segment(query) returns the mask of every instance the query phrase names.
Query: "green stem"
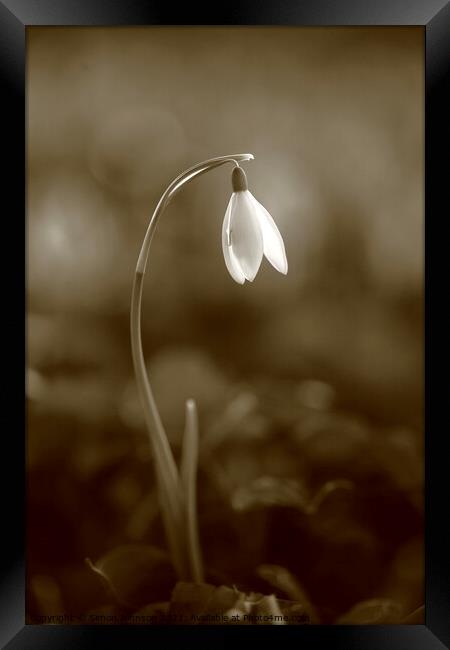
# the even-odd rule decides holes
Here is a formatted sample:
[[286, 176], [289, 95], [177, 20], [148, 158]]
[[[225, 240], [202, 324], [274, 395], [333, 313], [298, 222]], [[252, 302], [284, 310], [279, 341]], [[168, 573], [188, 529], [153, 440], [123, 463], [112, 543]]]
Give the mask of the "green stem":
[[203, 582], [203, 570], [198, 531], [196, 478], [197, 474], [199, 437], [197, 408], [194, 400], [189, 399], [186, 403], [185, 430], [183, 440], [182, 456], [180, 468], [180, 477], [182, 494], [185, 504], [186, 527], [188, 558], [191, 573], [193, 581], [197, 583]]
[[[191, 511], [193, 506], [195, 510], [195, 493], [192, 501], [192, 487], [188, 506], [190, 514], [186, 516], [185, 505], [180, 485], [180, 479], [174, 458], [156, 404], [147, 374], [143, 351], [141, 333], [141, 311], [143, 283], [150, 247], [157, 224], [165, 208], [181, 187], [200, 175], [216, 167], [226, 163], [235, 163], [253, 159], [252, 154], [237, 154], [210, 159], [193, 166], [174, 179], [160, 198], [149, 224], [138, 259], [132, 290], [130, 323], [132, 355], [136, 380], [155, 461], [160, 502], [167, 539], [174, 566], [180, 579], [186, 579], [190, 572], [194, 580], [201, 576], [201, 567], [198, 540], [191, 530], [192, 522], [196, 523], [196, 518]], [[190, 484], [195, 485], [195, 475], [197, 463], [197, 449], [194, 455], [188, 455], [194, 471], [188, 472]], [[195, 436], [190, 435], [189, 439], [194, 440]]]
[[131, 320], [131, 335], [132, 353], [136, 379], [147, 428], [150, 435], [150, 441], [155, 461], [155, 467], [159, 493], [160, 504], [167, 538], [173, 563], [180, 579], [187, 579], [187, 570], [183, 539], [181, 540], [183, 512], [178, 496], [179, 490], [179, 480], [178, 473], [166, 434], [164, 430], [148, 378], [143, 353], [141, 334], [141, 310], [143, 275], [136, 272], [132, 295]]

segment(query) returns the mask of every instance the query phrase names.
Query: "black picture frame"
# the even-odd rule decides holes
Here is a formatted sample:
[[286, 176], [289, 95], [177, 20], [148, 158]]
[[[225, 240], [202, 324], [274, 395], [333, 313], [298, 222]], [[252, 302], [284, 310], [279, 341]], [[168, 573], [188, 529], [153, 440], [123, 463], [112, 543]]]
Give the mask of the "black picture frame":
[[[302, 648], [323, 644], [334, 649], [400, 650], [450, 648], [450, 539], [448, 523], [448, 494], [446, 441], [448, 391], [445, 379], [449, 367], [448, 342], [448, 320], [439, 312], [448, 292], [446, 279], [447, 241], [444, 236], [445, 210], [448, 205], [449, 103], [445, 93], [450, 65], [450, 4], [440, 0], [282, 0], [263, 0], [253, 4], [230, 1], [221, 5], [186, 4], [183, 9], [160, 2], [105, 0], [0, 0], [0, 61], [3, 117], [3, 206], [8, 205], [3, 215], [4, 239], [2, 263], [7, 259], [6, 250], [14, 251], [14, 263], [8, 262], [2, 274], [5, 311], [2, 323], [10, 360], [3, 372], [7, 380], [4, 392], [2, 474], [5, 481], [3, 493], [2, 578], [0, 596], [0, 640], [7, 649], [26, 648], [80, 648], [121, 646], [141, 648], [159, 638], [166, 643], [187, 642], [188, 631], [204, 638], [206, 642], [224, 645], [239, 634], [252, 639], [264, 629], [265, 639], [300, 642]], [[25, 420], [24, 391], [25, 345], [24, 291], [26, 287], [25, 206], [26, 29], [35, 25], [55, 26], [186, 25], [391, 26], [423, 26], [425, 38], [425, 332], [425, 421], [426, 507], [426, 625], [359, 626], [239, 627], [182, 627], [25, 625]]]

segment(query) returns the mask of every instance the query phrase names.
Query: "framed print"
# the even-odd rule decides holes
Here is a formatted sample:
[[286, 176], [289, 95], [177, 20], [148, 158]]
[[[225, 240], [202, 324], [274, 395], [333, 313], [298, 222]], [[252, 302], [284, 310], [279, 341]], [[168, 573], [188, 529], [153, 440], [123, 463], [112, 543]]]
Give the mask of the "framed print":
[[263, 624], [271, 639], [349, 649], [450, 649], [448, 533], [446, 519], [447, 322], [439, 313], [446, 277], [443, 226], [448, 208], [448, 84], [450, 8], [445, 2], [263, 3], [257, 6], [171, 11], [157, 3], [49, 2], [0, 0], [0, 43], [5, 121], [5, 248], [18, 251], [5, 257], [5, 341], [10, 361], [5, 373], [4, 535], [1, 640], [5, 648], [140, 647], [155, 640], [177, 644], [193, 634], [209, 643], [259, 638]]

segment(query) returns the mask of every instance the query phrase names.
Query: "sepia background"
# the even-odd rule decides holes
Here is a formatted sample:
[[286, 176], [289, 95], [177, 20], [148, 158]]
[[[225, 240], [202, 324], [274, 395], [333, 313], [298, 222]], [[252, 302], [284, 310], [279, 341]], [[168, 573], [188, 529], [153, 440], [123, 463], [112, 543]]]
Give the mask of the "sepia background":
[[[423, 34], [416, 28], [34, 28], [28, 29], [27, 98], [28, 113], [27, 298], [28, 617], [138, 610], [170, 599], [174, 583], [158, 509], [151, 454], [134, 382], [129, 339], [130, 294], [136, 261], [150, 216], [163, 190], [178, 173], [205, 158], [250, 151], [256, 160], [244, 164], [252, 194], [271, 212], [283, 236], [290, 268], [286, 277], [264, 262], [254, 282], [238, 286], [227, 273], [221, 250], [222, 221], [231, 191], [230, 170], [224, 166], [195, 180], [176, 197], [158, 226], [146, 276], [142, 326], [145, 352], [156, 399], [176, 456], [179, 452], [186, 398], [194, 397], [199, 405], [201, 444], [198, 488], [200, 537], [208, 581], [302, 603], [314, 623], [398, 623], [423, 604], [423, 423], [422, 419], [423, 159]], [[117, 601], [84, 561], [94, 562], [116, 550]]]

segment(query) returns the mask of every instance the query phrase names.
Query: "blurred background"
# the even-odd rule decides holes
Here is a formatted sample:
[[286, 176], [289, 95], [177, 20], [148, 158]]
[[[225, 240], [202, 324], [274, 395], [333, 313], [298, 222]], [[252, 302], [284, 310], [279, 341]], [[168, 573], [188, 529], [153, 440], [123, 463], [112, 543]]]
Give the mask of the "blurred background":
[[231, 191], [230, 170], [225, 166], [200, 177], [178, 194], [158, 225], [144, 287], [143, 338], [150, 378], [175, 455], [179, 453], [185, 398], [196, 398], [200, 416], [199, 523], [208, 581], [309, 603], [318, 623], [398, 621], [423, 603], [423, 401], [422, 397], [423, 221], [423, 31], [418, 28], [28, 28], [28, 231], [27, 450], [28, 472], [28, 616], [115, 610], [119, 607], [84, 562], [124, 548], [124, 576], [134, 572], [129, 564], [145, 547], [151, 566], [137, 572], [144, 584], [124, 586], [128, 610], [169, 599], [175, 580], [163, 552], [166, 548], [157, 502], [151, 454], [134, 382], [129, 339], [129, 306], [134, 269], [148, 221], [163, 190], [178, 173], [203, 159], [238, 152], [252, 152], [256, 160], [244, 164], [252, 193], [272, 214], [283, 236], [289, 263], [288, 276], [280, 275], [265, 260], [253, 284], [237, 285], [227, 273], [221, 250], [222, 221]]

